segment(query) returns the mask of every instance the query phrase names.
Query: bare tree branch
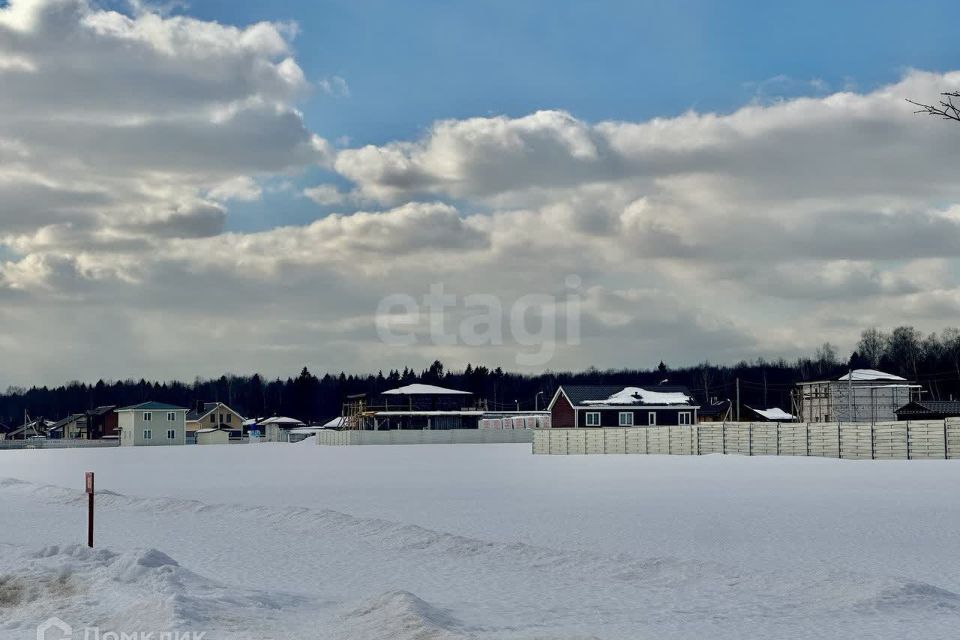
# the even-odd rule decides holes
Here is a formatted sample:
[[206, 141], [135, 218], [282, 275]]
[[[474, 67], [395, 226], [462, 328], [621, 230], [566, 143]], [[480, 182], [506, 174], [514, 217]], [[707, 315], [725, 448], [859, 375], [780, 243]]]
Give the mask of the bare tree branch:
[[906, 101], [918, 107], [917, 114], [926, 114], [944, 119], [957, 121], [960, 122], [960, 108], [955, 104], [954, 99], [960, 99], [960, 92], [945, 92], [941, 94], [942, 99], [935, 105], [926, 104], [907, 99]]

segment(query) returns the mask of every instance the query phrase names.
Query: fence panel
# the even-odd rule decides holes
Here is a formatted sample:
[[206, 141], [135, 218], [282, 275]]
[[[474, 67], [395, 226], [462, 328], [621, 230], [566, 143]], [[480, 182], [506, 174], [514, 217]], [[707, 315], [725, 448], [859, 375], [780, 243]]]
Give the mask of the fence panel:
[[778, 423], [751, 423], [750, 427], [751, 433], [751, 455], [777, 455], [779, 446], [778, 437]]
[[697, 426], [697, 432], [698, 450], [701, 455], [705, 455], [715, 453], [723, 453], [723, 439], [724, 429], [722, 423], [704, 423]]

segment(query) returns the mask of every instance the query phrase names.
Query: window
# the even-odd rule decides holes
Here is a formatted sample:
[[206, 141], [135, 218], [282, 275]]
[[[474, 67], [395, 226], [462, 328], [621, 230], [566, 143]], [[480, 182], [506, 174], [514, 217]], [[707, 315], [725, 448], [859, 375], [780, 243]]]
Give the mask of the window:
[[143, 438], [144, 440], [148, 440], [152, 439], [152, 430], [146, 429], [143, 432]]
[[226, 417], [226, 423], [230, 424], [232, 421], [232, 414], [227, 414]]
[[600, 412], [587, 412], [585, 415], [585, 425], [589, 427], [600, 427]]
[[633, 412], [619, 412], [619, 418], [618, 422], [619, 426], [634, 426], [634, 416]]
[[168, 429], [170, 430], [167, 430], [167, 439], [170, 440], [174, 440], [176, 437], [176, 431], [172, 429]]
[[210, 416], [210, 420], [209, 420], [211, 424], [215, 424], [216, 422], [216, 414], [211, 414]]
[[176, 413], [174, 412], [168, 412], [167, 415], [167, 421], [171, 421], [171, 422], [176, 420]]
[[143, 415], [143, 420], [146, 421], [152, 421], [152, 413], [150, 412], [144, 412]]
[[679, 412], [678, 417], [678, 424], [683, 425], [691, 425], [691, 412], [687, 411], [688, 412]]
[[652, 411], [648, 412], [648, 425], [652, 426], [656, 426], [657, 424], [657, 416], [656, 412]]

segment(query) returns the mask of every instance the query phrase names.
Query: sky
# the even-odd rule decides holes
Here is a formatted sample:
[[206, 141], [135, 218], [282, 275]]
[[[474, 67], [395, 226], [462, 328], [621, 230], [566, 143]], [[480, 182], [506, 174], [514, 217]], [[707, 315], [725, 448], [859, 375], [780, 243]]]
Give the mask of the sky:
[[594, 2], [299, 2], [10, 0], [0, 7], [0, 385], [56, 384], [75, 379], [189, 379], [231, 372], [288, 375], [299, 370], [361, 372], [425, 366], [438, 358], [454, 369], [469, 363], [523, 370], [642, 367], [799, 356], [828, 341], [849, 352], [863, 327], [910, 324], [928, 333], [954, 324], [960, 304], [960, 188], [953, 168], [960, 125], [917, 116], [905, 99], [935, 100], [938, 92], [960, 88], [955, 3]]

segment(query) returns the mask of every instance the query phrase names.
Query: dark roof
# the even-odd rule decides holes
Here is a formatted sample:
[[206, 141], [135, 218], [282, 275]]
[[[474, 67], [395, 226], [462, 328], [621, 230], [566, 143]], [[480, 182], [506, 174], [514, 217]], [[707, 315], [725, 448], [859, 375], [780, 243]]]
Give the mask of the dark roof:
[[719, 416], [725, 414], [731, 406], [731, 400], [723, 400], [716, 403], [707, 405], [702, 405], [697, 413], [701, 417], [708, 417]]
[[181, 410], [186, 410], [186, 408], [170, 404], [152, 401], [150, 401], [137, 404], [116, 409], [116, 411], [145, 410], [159, 410], [157, 411], [168, 410], [172, 411]]
[[85, 420], [86, 416], [85, 414], [73, 414], [56, 422], [56, 423], [49, 427], [50, 431], [62, 429], [65, 426], [73, 422], [77, 422], [81, 419]]
[[117, 408], [116, 405], [103, 405], [87, 411], [87, 415], [103, 415], [109, 413], [113, 411]]
[[630, 386], [637, 386], [646, 390], [666, 393], [673, 392], [682, 392], [688, 396], [692, 396], [686, 387], [675, 385], [648, 385], [644, 386], [638, 385], [561, 385], [561, 388], [573, 405], [581, 405], [586, 401], [604, 400]]
[[895, 410], [896, 414], [932, 414], [954, 416], [960, 416], [960, 401], [941, 401], [923, 400], [921, 401], [913, 401]]

